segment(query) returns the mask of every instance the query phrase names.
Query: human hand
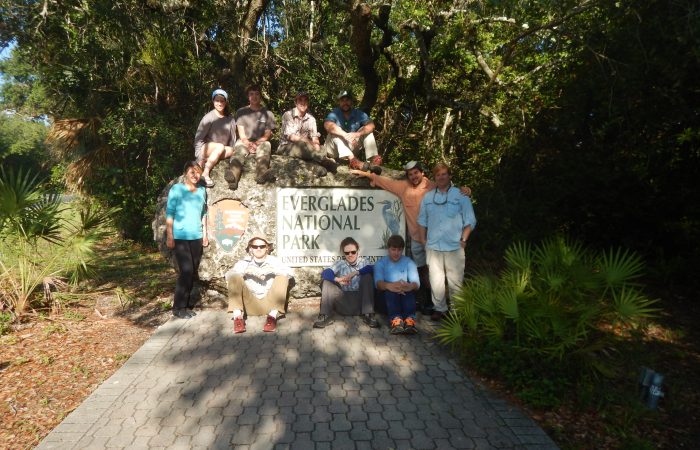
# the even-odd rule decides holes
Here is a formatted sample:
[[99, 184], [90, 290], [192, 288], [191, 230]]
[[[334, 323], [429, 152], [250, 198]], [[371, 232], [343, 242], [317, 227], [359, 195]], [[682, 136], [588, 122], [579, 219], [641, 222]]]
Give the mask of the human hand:
[[203, 236], [202, 243], [203, 247], [208, 247], [209, 245], [209, 240], [207, 235], [206, 234]]
[[167, 236], [166, 240], [166, 244], [167, 248], [172, 249], [176, 246], [175, 245], [174, 240], [172, 236]]
[[464, 186], [460, 188], [460, 191], [464, 196], [471, 197], [472, 192], [471, 188], [467, 187], [468, 186]]

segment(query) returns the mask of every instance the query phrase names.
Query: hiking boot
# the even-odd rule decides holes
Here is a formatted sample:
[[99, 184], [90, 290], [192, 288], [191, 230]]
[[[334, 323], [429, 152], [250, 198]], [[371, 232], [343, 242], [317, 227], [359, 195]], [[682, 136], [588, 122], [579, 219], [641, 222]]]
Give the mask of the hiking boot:
[[312, 169], [311, 170], [314, 175], [315, 176], [319, 178], [321, 177], [325, 177], [327, 175], [328, 171], [323, 167], [319, 165], [313, 165]]
[[362, 319], [366, 325], [370, 327], [371, 328], [379, 328], [380, 326], [378, 321], [374, 318], [374, 314], [364, 314], [363, 316], [362, 314]]
[[391, 334], [403, 334], [405, 330], [403, 321], [401, 318], [397, 317], [391, 321]]
[[277, 319], [269, 315], [268, 314], [266, 322], [263, 328], [264, 333], [265, 332], [273, 332], [277, 329], [276, 328]]
[[267, 170], [262, 170], [260, 171], [256, 170], [256, 183], [260, 184], [264, 184], [269, 182], [273, 182], [276, 180], [276, 176], [273, 170], [271, 169], [265, 169]]
[[437, 310], [433, 312], [430, 318], [433, 321], [440, 321], [445, 315], [446, 314]]
[[333, 174], [337, 173], [337, 169], [338, 165], [333, 159], [329, 158], [324, 158], [320, 160], [317, 163], [327, 170], [327, 172], [333, 173]]
[[415, 319], [409, 317], [405, 319], [405, 334], [417, 334], [418, 332], [416, 325]]
[[242, 333], [246, 331], [246, 327], [245, 322], [242, 317], [238, 317], [233, 319], [234, 325], [233, 330], [234, 328], [234, 333], [237, 334]]
[[230, 159], [228, 170], [225, 170], [224, 177], [228, 184], [230, 190], [236, 190], [238, 187], [238, 185], [242, 171], [242, 165], [238, 160]]
[[317, 321], [314, 322], [313, 327], [314, 328], [324, 328], [334, 323], [334, 320], [332, 316], [323, 314], [319, 314]]

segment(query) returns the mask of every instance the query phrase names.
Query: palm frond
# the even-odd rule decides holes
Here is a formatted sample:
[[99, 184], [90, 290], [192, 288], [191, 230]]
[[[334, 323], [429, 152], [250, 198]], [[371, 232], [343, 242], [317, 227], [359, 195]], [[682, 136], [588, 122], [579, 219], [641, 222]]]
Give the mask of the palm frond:
[[510, 245], [507, 249], [505, 255], [505, 259], [509, 266], [509, 267], [521, 270], [522, 271], [529, 271], [530, 268], [533, 262], [533, 252], [530, 244], [526, 242], [517, 242]]
[[616, 315], [615, 319], [626, 324], [634, 324], [637, 320], [655, 317], [660, 309], [651, 307], [658, 301], [647, 298], [642, 292], [635, 288], [629, 287], [623, 287], [621, 290], [612, 292], [612, 304]]
[[435, 337], [441, 344], [453, 346], [459, 345], [463, 339], [465, 335], [463, 327], [462, 319], [458, 313], [452, 312], [446, 316], [435, 333]]
[[616, 248], [602, 253], [597, 260], [597, 264], [600, 276], [605, 284], [606, 288], [613, 288], [622, 286], [628, 284], [642, 276], [644, 271], [644, 263], [641, 257], [632, 251], [620, 248]]

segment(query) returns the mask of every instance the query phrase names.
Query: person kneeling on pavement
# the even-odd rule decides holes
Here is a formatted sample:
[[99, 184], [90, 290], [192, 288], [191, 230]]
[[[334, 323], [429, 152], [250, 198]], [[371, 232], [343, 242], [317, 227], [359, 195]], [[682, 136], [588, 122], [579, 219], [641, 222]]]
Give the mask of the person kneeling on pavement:
[[388, 316], [390, 320], [392, 334], [417, 334], [416, 323], [416, 292], [420, 286], [420, 281], [416, 264], [413, 260], [403, 254], [405, 245], [403, 237], [393, 234], [387, 241], [388, 255], [380, 259], [374, 266], [374, 275], [376, 286], [380, 291], [384, 291], [383, 295], [386, 302]]
[[267, 319], [262, 331], [269, 332], [275, 332], [278, 313], [284, 313], [289, 283], [293, 276], [293, 270], [286, 266], [277, 258], [269, 254], [273, 249], [272, 245], [262, 234], [256, 234], [248, 242], [247, 251], [249, 255], [237, 262], [224, 276], [227, 281], [229, 302], [228, 311], [233, 313], [234, 333], [241, 333], [246, 331], [244, 314], [248, 316], [258, 316], [267, 314]]
[[340, 248], [344, 256], [334, 263], [332, 267], [326, 269], [322, 272], [320, 313], [317, 321], [313, 324], [314, 328], [323, 328], [333, 323], [333, 316], [334, 312], [344, 315], [362, 315], [363, 320], [370, 328], [378, 328], [379, 324], [374, 317], [374, 284], [372, 275], [373, 266], [368, 264], [366, 258], [359, 256], [359, 245], [356, 240], [351, 237], [347, 237], [341, 241]]

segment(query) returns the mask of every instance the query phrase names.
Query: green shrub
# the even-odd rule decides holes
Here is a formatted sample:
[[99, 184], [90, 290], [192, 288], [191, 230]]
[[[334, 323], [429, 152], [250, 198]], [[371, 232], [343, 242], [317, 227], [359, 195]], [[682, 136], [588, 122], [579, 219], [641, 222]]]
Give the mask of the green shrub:
[[555, 404], [562, 390], [601, 376], [612, 375], [615, 368], [610, 357], [615, 348], [614, 333], [633, 330], [655, 314], [654, 301], [644, 296], [638, 281], [643, 272], [643, 263], [637, 255], [620, 249], [599, 253], [593, 252], [579, 243], [555, 236], [536, 246], [525, 243], [515, 243], [508, 248], [505, 255], [505, 269], [498, 275], [487, 273], [477, 274], [468, 280], [453, 301], [453, 310], [438, 330], [437, 337], [443, 343], [461, 347], [480, 367], [503, 378], [516, 388], [524, 399], [542, 406]]
[[8, 312], [6, 313], [0, 312], [0, 336], [1, 336], [7, 333], [10, 329], [10, 325], [12, 321], [12, 317], [10, 313]]

